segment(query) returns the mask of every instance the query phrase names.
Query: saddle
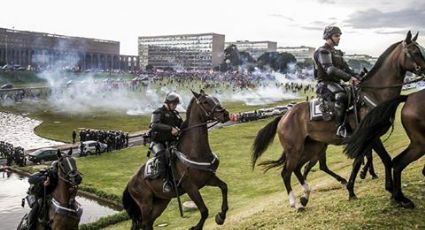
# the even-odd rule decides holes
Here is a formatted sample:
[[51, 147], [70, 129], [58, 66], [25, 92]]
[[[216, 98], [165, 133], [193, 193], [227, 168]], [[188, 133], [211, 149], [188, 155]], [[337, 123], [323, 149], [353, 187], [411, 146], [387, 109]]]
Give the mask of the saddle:
[[[330, 121], [334, 119], [335, 117], [335, 101], [330, 99], [329, 97], [324, 98], [319, 96], [309, 102], [310, 121]], [[345, 86], [344, 89], [348, 98], [347, 108], [346, 113], [348, 113], [354, 110], [354, 106], [358, 106], [357, 104], [358, 98], [357, 100], [357, 95], [353, 95], [352, 86]]]
[[[171, 155], [170, 160], [173, 161], [179, 161], [188, 167], [196, 169], [205, 171], [209, 171], [215, 173], [219, 165], [219, 160], [217, 155], [213, 153], [213, 159], [209, 162], [202, 162], [194, 161], [190, 159], [183, 153], [175, 149], [176, 150], [170, 151]], [[163, 174], [162, 170], [163, 166], [159, 165], [162, 163], [158, 157], [152, 157], [146, 162], [144, 172], [144, 177], [147, 179], [152, 179], [152, 180], [160, 178]]]

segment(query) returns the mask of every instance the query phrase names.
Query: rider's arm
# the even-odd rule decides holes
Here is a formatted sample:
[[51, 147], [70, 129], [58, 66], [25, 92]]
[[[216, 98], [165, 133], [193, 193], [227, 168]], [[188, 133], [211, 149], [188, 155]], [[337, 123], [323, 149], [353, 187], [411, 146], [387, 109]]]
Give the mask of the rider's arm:
[[349, 81], [352, 76], [344, 71], [334, 66], [332, 62], [332, 56], [330, 51], [325, 49], [320, 49], [318, 55], [318, 62], [325, 71], [329, 76], [334, 78], [343, 80], [344, 81]]
[[151, 117], [151, 122], [150, 127], [152, 131], [165, 132], [171, 132], [172, 128], [170, 125], [165, 124], [161, 123], [161, 113], [155, 112], [154, 112]]

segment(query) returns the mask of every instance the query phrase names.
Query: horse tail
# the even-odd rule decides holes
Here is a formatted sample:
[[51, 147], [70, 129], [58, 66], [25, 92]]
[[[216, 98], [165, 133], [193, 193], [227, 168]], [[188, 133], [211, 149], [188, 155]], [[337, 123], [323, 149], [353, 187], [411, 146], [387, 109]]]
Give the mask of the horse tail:
[[275, 119], [260, 130], [258, 132], [252, 147], [252, 166], [254, 169], [257, 160], [266, 150], [271, 143], [273, 142], [274, 136], [275, 136], [278, 124], [282, 117], [283, 116], [280, 116], [275, 118]]
[[139, 208], [137, 204], [131, 196], [128, 190], [128, 186], [127, 185], [123, 193], [122, 203], [124, 208], [132, 220], [133, 224], [136, 223], [136, 224], [140, 222], [141, 218], [141, 213]]
[[407, 100], [408, 96], [404, 95], [401, 95], [393, 99], [383, 103], [379, 105], [367, 113], [367, 114], [356, 129], [354, 133], [346, 140], [343, 142], [347, 144], [344, 151], [349, 158], [356, 158], [363, 155], [365, 152], [369, 151], [372, 147], [373, 140], [375, 140], [385, 133], [393, 125], [396, 111], [399, 104]]
[[260, 163], [259, 166], [263, 166], [264, 170], [264, 172], [266, 172], [271, 169], [277, 167], [281, 166], [282, 164], [283, 166], [286, 161], [286, 154], [283, 152], [280, 158], [276, 160], [268, 160]]

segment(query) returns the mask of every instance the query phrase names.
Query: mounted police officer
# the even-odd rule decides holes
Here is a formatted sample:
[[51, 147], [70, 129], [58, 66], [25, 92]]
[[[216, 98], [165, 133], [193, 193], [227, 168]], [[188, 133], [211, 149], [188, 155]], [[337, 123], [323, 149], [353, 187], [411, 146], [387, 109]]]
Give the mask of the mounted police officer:
[[350, 81], [353, 83], [358, 83], [358, 75], [352, 71], [343, 58], [343, 52], [334, 48], [338, 46], [342, 32], [337, 26], [327, 26], [324, 31], [323, 35], [323, 39], [326, 40], [325, 44], [317, 49], [314, 54], [315, 68], [314, 74], [316, 79], [318, 80], [317, 91], [316, 91], [318, 95], [327, 100], [335, 100], [335, 118], [337, 126], [337, 135], [341, 137], [347, 137], [347, 130], [345, 122], [345, 117], [348, 101], [345, 89], [342, 85], [342, 81], [345, 82]]
[[153, 112], [150, 125], [152, 142], [150, 148], [154, 155], [159, 161], [159, 170], [164, 177], [163, 192], [171, 192], [171, 187], [168, 170], [169, 154], [168, 150], [171, 146], [176, 144], [177, 139], [180, 132], [180, 128], [183, 122], [176, 108], [180, 101], [180, 96], [173, 92], [167, 93], [164, 103], [164, 105]]
[[46, 198], [45, 196], [50, 194], [53, 190], [56, 184], [55, 180], [56, 176], [54, 172], [56, 167], [57, 161], [53, 161], [51, 167], [46, 170], [42, 170], [30, 176], [28, 180], [30, 187], [28, 190], [28, 202], [31, 209], [28, 215], [27, 224], [28, 222], [28, 229], [31, 230], [36, 228], [37, 219], [39, 215], [37, 214], [41, 211], [40, 208], [42, 208]]

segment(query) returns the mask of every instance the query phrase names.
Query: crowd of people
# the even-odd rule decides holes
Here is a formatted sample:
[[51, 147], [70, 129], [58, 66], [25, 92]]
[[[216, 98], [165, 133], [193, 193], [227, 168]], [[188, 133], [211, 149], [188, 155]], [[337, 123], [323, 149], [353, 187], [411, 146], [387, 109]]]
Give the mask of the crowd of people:
[[9, 142], [0, 141], [0, 154], [1, 158], [6, 158], [6, 162], [7, 166], [11, 166], [13, 162], [14, 162], [21, 167], [26, 165], [26, 159], [24, 154], [24, 150], [21, 146], [14, 147], [13, 144], [7, 143]]
[[[98, 141], [102, 143], [107, 144], [107, 148], [106, 151], [109, 152], [113, 150], [118, 150], [123, 148], [128, 147], [129, 141], [129, 134], [121, 131], [101, 130], [96, 130], [84, 129], [79, 132], [79, 134], [80, 142], [91, 141], [89, 140]], [[73, 134], [73, 141], [75, 144], [75, 139]]]

